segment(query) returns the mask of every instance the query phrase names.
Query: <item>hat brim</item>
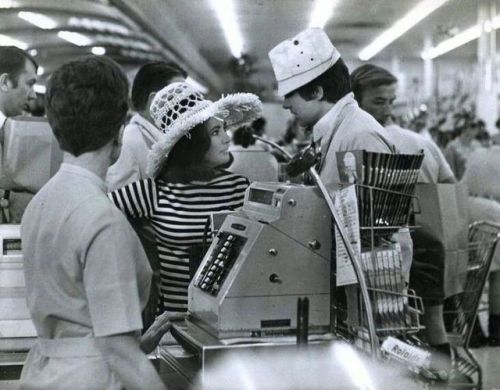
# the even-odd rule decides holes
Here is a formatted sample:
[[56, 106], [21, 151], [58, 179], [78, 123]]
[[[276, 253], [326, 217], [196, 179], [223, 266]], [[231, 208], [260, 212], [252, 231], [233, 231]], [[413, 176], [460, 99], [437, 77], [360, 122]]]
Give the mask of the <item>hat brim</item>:
[[262, 104], [256, 95], [249, 93], [228, 94], [217, 101], [212, 103], [205, 108], [189, 116], [188, 120], [175, 123], [161, 136], [160, 140], [153, 145], [149, 153], [146, 172], [149, 177], [156, 177], [161, 170], [167, 158], [169, 153], [178, 141], [197, 125], [202, 123], [213, 117], [217, 117], [225, 122], [228, 129], [233, 129], [247, 124], [260, 117], [262, 110]]

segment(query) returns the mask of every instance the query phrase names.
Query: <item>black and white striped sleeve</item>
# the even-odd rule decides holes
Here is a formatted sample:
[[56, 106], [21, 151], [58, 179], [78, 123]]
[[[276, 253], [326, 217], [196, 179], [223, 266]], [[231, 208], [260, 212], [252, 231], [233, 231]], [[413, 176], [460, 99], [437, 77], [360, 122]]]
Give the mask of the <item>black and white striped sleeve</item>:
[[136, 181], [109, 193], [108, 196], [113, 203], [123, 212], [129, 217], [136, 218], [144, 217], [149, 219], [152, 215], [156, 202], [156, 185], [153, 179], [144, 179], [146, 180]]

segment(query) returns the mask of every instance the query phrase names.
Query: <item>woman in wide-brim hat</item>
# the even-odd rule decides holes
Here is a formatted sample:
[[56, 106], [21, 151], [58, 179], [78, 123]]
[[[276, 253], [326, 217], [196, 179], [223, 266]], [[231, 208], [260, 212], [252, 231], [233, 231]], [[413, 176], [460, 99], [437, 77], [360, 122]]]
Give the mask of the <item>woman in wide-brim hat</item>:
[[130, 184], [109, 194], [113, 202], [130, 217], [137, 218], [144, 217], [150, 219], [156, 235], [160, 265], [160, 312], [171, 311], [183, 312], [187, 310], [187, 290], [190, 280], [190, 250], [203, 242], [206, 223], [211, 213], [237, 209], [243, 205], [244, 193], [249, 184], [245, 177], [225, 171], [223, 167], [228, 166], [231, 160], [229, 149], [230, 138], [225, 131], [230, 128], [236, 128], [252, 121], [261, 115], [261, 103], [257, 96], [245, 92], [226, 96], [215, 102], [207, 101], [197, 90], [185, 83], [172, 83], [157, 93], [151, 105], [151, 115], [162, 134], [152, 148], [148, 157], [148, 173], [152, 178]]

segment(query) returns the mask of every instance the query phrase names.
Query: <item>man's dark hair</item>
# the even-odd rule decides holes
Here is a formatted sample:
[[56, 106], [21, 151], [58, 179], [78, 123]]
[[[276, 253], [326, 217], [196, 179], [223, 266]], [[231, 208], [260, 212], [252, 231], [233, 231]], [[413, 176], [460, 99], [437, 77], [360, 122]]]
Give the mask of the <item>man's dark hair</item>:
[[171, 80], [176, 77], [181, 77], [185, 79], [187, 75], [186, 71], [174, 63], [158, 61], [146, 64], [141, 67], [137, 73], [133, 82], [131, 96], [133, 108], [137, 111], [143, 111], [146, 107], [147, 102], [150, 94], [159, 90], [171, 83]]
[[92, 56], [69, 62], [57, 69], [49, 80], [46, 93], [46, 110], [48, 119], [54, 133], [62, 149], [76, 156], [101, 148], [118, 135], [120, 128], [124, 122], [128, 108], [128, 83], [125, 75], [118, 64], [109, 58], [105, 57]]
[[190, 137], [183, 136], [175, 145], [170, 152], [160, 173], [159, 178], [172, 183], [188, 183], [192, 181], [205, 181], [210, 180], [217, 175], [218, 169], [213, 167], [206, 166], [204, 163], [205, 156], [211, 145], [211, 138], [205, 122], [196, 126], [189, 131]]
[[[347, 94], [351, 92], [351, 87], [349, 77], [349, 71], [342, 58], [339, 58], [335, 64], [322, 74], [313, 80], [296, 90], [303, 99], [310, 100], [313, 98], [316, 87], [321, 86], [324, 94], [323, 99], [331, 103], [335, 103]], [[294, 90], [290, 94], [295, 92]]]
[[34, 65], [35, 69], [38, 69], [38, 65], [34, 58], [26, 52], [14, 46], [0, 46], [0, 74], [8, 74], [13, 84], [14, 88], [17, 87], [18, 77], [23, 71], [28, 60], [30, 62]]
[[385, 69], [372, 64], [366, 64], [359, 67], [352, 72], [350, 77], [351, 81], [352, 90], [357, 101], [361, 102], [363, 91], [369, 88], [376, 88], [383, 85], [390, 85], [397, 83], [398, 79], [391, 73]]

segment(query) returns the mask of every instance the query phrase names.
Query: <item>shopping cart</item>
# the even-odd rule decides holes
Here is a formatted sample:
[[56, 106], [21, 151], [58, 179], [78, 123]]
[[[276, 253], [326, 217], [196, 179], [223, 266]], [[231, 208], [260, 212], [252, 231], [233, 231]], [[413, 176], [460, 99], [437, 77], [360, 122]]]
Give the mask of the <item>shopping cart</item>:
[[452, 360], [453, 369], [451, 374], [464, 379], [464, 381], [453, 381], [455, 386], [465, 386], [478, 389], [482, 388], [482, 372], [480, 366], [468, 347], [476, 319], [481, 298], [497, 243], [500, 238], [500, 224], [479, 221], [470, 225], [469, 229], [468, 250], [468, 263], [464, 291], [446, 299], [445, 304], [444, 317], [449, 339], [455, 353]]

